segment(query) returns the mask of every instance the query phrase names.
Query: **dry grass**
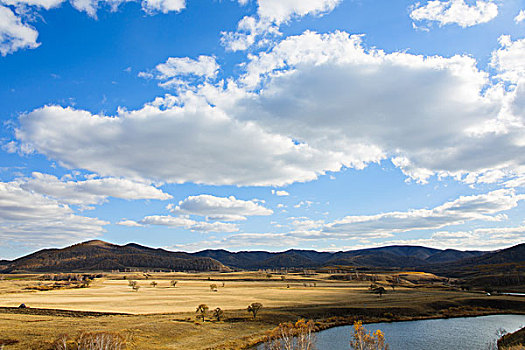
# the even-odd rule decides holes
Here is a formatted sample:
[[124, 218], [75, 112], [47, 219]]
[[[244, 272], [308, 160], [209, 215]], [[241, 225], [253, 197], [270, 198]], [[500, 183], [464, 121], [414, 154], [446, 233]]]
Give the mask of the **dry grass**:
[[[479, 293], [453, 291], [443, 285], [424, 283], [426, 276], [420, 280], [416, 289], [409, 281], [380, 297], [368, 291], [370, 282], [329, 280], [329, 275], [286, 275], [284, 282], [277, 274], [268, 279], [265, 273], [247, 273], [205, 274], [152, 274], [147, 281], [143, 275], [111, 275], [95, 280], [89, 288], [28, 292], [25, 288], [36, 283], [38, 277], [20, 280], [6, 279], [0, 281], [0, 307], [16, 307], [10, 309], [0, 308], [0, 339], [10, 339], [19, 343], [6, 345], [4, 350], [26, 349], [52, 349], [53, 341], [66, 332], [70, 339], [77, 339], [82, 333], [101, 332], [118, 333], [125, 337], [129, 349], [239, 349], [264, 338], [266, 332], [284, 322], [294, 322], [301, 318], [318, 320], [317, 328], [350, 323], [357, 318], [371, 321], [409, 319], [417, 316], [434, 317], [487, 314], [502, 311], [525, 312], [523, 298], [507, 296], [489, 297]], [[219, 306], [224, 312], [224, 318], [219, 322], [214, 320], [210, 311], [205, 321], [196, 321], [195, 308], [204, 303], [212, 310]], [[256, 320], [246, 311], [247, 305], [258, 301], [264, 305]], [[55, 309], [129, 313], [129, 315], [111, 315], [53, 311]], [[136, 280], [141, 289], [134, 293], [128, 283], [129, 279]], [[388, 275], [378, 275], [378, 284], [386, 283]], [[218, 292], [210, 291], [210, 284], [218, 285]], [[30, 309], [16, 309], [23, 302]], [[153, 279], [159, 284], [155, 288], [150, 285]], [[315, 281], [316, 287], [304, 287], [303, 282], [310, 286]], [[178, 280], [176, 287], [172, 287], [171, 280]], [[427, 276], [430, 282], [436, 276]]]

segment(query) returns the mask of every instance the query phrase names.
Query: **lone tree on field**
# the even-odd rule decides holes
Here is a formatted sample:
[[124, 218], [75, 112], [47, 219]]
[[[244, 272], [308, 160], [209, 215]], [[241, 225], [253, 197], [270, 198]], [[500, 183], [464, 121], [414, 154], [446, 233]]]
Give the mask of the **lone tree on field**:
[[178, 282], [179, 281], [174, 280], [173, 279], [170, 283], [172, 287], [176, 287], [176, 286]]
[[381, 295], [387, 292], [386, 291], [384, 287], [378, 287], [374, 289], [373, 288], [373, 292], [379, 295], [379, 297], [383, 296]]
[[155, 281], [153, 281], [149, 284], [153, 287], [155, 287], [159, 284]]
[[197, 307], [196, 312], [198, 315], [200, 312], [200, 315], [202, 318], [203, 323], [205, 320], [205, 316], [209, 308], [206, 304], [201, 304]]
[[221, 319], [224, 315], [224, 313], [222, 309], [218, 307], [217, 308], [213, 310], [213, 316], [220, 322]]
[[263, 306], [261, 303], [255, 302], [248, 306], [247, 309], [248, 312], [253, 314], [253, 318], [256, 319], [257, 314], [259, 311]]

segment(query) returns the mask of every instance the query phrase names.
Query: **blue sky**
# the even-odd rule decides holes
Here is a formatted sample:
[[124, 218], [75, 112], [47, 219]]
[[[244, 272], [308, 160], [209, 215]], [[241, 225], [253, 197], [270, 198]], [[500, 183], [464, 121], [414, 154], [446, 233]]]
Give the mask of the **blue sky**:
[[289, 249], [345, 250], [394, 244], [405, 244], [462, 249], [496, 249], [525, 242], [525, 0], [380, 1], [336, 0], [100, 0], [0, 0], [0, 217], [0, 259], [11, 259], [44, 247], [60, 247], [90, 239], [101, 239], [120, 244], [131, 242], [177, 250], [194, 251], [208, 248], [279, 251]]

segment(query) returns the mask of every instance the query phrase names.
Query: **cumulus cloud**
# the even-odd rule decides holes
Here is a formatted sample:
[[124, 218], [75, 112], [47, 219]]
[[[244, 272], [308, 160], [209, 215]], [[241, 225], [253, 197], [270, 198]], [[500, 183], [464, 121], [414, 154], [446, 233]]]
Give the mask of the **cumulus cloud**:
[[325, 233], [335, 233], [341, 235], [357, 236], [366, 233], [395, 233], [419, 230], [439, 229], [446, 226], [457, 225], [473, 220], [492, 221], [500, 221], [506, 218], [501, 212], [515, 208], [520, 200], [525, 200], [525, 195], [516, 194], [514, 190], [502, 189], [479, 195], [467, 196], [462, 196], [455, 200], [431, 209], [418, 209], [401, 212], [390, 212], [373, 215], [355, 216], [348, 216], [328, 224], [321, 230]]
[[512, 41], [510, 36], [504, 35], [499, 38], [500, 48], [492, 53], [491, 60], [491, 65], [501, 73], [497, 76], [500, 78], [517, 84], [521, 79], [525, 78], [525, 60], [522, 58], [525, 57], [525, 39], [519, 39], [515, 41]]
[[272, 190], [271, 193], [277, 196], [289, 196], [289, 193], [287, 191], [281, 190]]
[[525, 20], [525, 10], [521, 10], [518, 14], [514, 19], [515, 23], [520, 23]]
[[142, 8], [146, 11], [144, 12], [150, 13], [161, 12], [165, 14], [169, 12], [179, 12], [185, 8], [186, 6], [185, 0], [142, 0]]
[[165, 200], [173, 198], [172, 196], [151, 185], [120, 178], [90, 178], [82, 180], [61, 180], [52, 175], [37, 172], [33, 172], [31, 178], [21, 178], [16, 180], [23, 189], [51, 197], [62, 203], [66, 203], [72, 205], [81, 205], [83, 206], [103, 203], [109, 197], [119, 198], [128, 200], [149, 199]]
[[[25, 14], [40, 10], [48, 10], [58, 7], [67, 0], [0, 0], [0, 55], [5, 56], [21, 49], [33, 49], [41, 45], [37, 41], [38, 33], [33, 27], [28, 24], [23, 22], [21, 14]], [[103, 5], [109, 6], [112, 11], [116, 11], [121, 4], [137, 0], [70, 0], [71, 5], [78, 11], [85, 12], [91, 17], [96, 18], [99, 7]], [[145, 12], [152, 15], [157, 13], [179, 12], [186, 7], [185, 0], [141, 0], [142, 7]], [[8, 6], [13, 6], [16, 10], [16, 15]]]
[[[213, 222], [201, 221], [196, 221], [184, 216], [180, 216], [176, 217], [168, 215], [164, 216], [156, 215], [148, 216], [139, 221], [138, 224], [145, 225], [156, 225], [187, 229], [192, 231], [205, 232], [235, 232], [239, 230], [238, 225], [230, 223], [226, 223], [217, 221]], [[130, 226], [131, 222], [126, 224]]]
[[[331, 12], [343, 0], [258, 0], [257, 16], [245, 16], [238, 24], [237, 32], [223, 32], [221, 40], [222, 44], [228, 49], [233, 51], [246, 50], [256, 42], [257, 37], [271, 35], [280, 35], [279, 27], [282, 23], [286, 22], [295, 17], [302, 17], [308, 15], [322, 15]], [[247, 2], [239, 2], [243, 5]]]
[[314, 179], [326, 170], [338, 170], [340, 166], [336, 154], [320, 152], [304, 144], [298, 145], [289, 137], [268, 133], [254, 123], [233, 120], [218, 108], [197, 101], [187, 101], [185, 105], [164, 109], [149, 104], [142, 109], [130, 112], [121, 110], [117, 116], [112, 117], [93, 115], [89, 112], [55, 106], [47, 106], [20, 117], [20, 127], [16, 132], [18, 138], [25, 143], [24, 150], [33, 149], [61, 162], [64, 166], [88, 169], [104, 176], [110, 176], [160, 180], [175, 183], [191, 182], [221, 185], [227, 184], [246, 185], [282, 185], [297, 181], [306, 181]]
[[18, 8], [23, 7], [33, 6], [41, 8], [48, 10], [59, 6], [66, 0], [1, 0], [0, 2], [4, 3], [6, 5], [14, 6]]
[[157, 65], [154, 72], [143, 72], [139, 73], [139, 77], [150, 78], [152, 77], [163, 82], [159, 85], [165, 87], [169, 87], [181, 85], [187, 87], [189, 77], [197, 79], [201, 78], [206, 80], [216, 78], [219, 68], [215, 58], [210, 56], [201, 55], [197, 59], [193, 59], [186, 57], [171, 57], [164, 63]]
[[40, 45], [37, 41], [38, 33], [34, 28], [22, 22], [21, 18], [18, 16], [9, 8], [0, 4], [0, 53], [3, 57], [20, 49], [35, 48]]
[[246, 220], [246, 216], [265, 216], [273, 214], [272, 210], [264, 207], [254, 200], [243, 200], [237, 199], [233, 196], [227, 197], [218, 197], [210, 195], [200, 195], [196, 196], [190, 196], [179, 202], [174, 211], [186, 214], [205, 216], [210, 220], [235, 221], [242, 220]]
[[[79, 11], [85, 12], [90, 16], [96, 18], [98, 9], [103, 5], [109, 6], [112, 11], [116, 11], [120, 5], [128, 2], [139, 1], [137, 0], [70, 0], [73, 7]], [[151, 15], [161, 12], [165, 14], [169, 12], [179, 12], [185, 8], [185, 0], [142, 0], [141, 3], [142, 9], [147, 13]]]
[[117, 225], [131, 227], [142, 227], [145, 226], [135, 221], [131, 220], [123, 219], [117, 223]]
[[440, 26], [451, 24], [456, 24], [464, 28], [488, 22], [495, 18], [498, 14], [498, 7], [494, 1], [490, 0], [486, 1], [478, 0], [474, 4], [470, 5], [464, 0], [450, 0], [446, 1], [440, 0], [432, 0], [423, 5], [418, 4], [411, 10], [410, 17], [416, 21], [433, 21], [438, 22]]
[[76, 215], [71, 208], [51, 198], [23, 189], [17, 182], [0, 182], [0, 242], [16, 242], [38, 246], [45, 245], [63, 245], [99, 236], [105, 231], [104, 226], [110, 223], [94, 218]]
[[[469, 183], [499, 181], [509, 177], [523, 176], [525, 171], [525, 113], [525, 84], [521, 83], [523, 74], [522, 62], [516, 59], [521, 51], [522, 41], [500, 40], [502, 47], [493, 54], [492, 63], [502, 78], [513, 80], [508, 89], [501, 84], [493, 84], [488, 73], [480, 70], [472, 57], [458, 55], [450, 57], [416, 55], [403, 52], [386, 53], [378, 49], [366, 49], [362, 36], [339, 32], [320, 34], [307, 31], [301, 35], [286, 38], [269, 51], [250, 56], [243, 75], [226, 83], [203, 83], [194, 91], [186, 91], [176, 96], [167, 95], [135, 111], [120, 110], [116, 116], [93, 115], [89, 112], [55, 106], [46, 106], [22, 116], [16, 133], [21, 149], [37, 151], [70, 167], [83, 168], [105, 176], [128, 177], [178, 183], [189, 182], [213, 184], [258, 185], [282, 186], [294, 182], [312, 180], [329, 171], [338, 171], [343, 167], [362, 169], [371, 163], [389, 159], [410, 178], [424, 183], [431, 175], [451, 176]], [[116, 151], [111, 146], [115, 144], [120, 145]]]

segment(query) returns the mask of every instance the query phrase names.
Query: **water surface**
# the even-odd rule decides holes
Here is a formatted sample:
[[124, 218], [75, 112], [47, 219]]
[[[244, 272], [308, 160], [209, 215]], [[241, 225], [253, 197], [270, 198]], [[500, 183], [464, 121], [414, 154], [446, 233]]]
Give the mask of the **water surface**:
[[[491, 315], [488, 316], [424, 320], [401, 322], [366, 324], [365, 329], [372, 331], [379, 329], [384, 332], [390, 350], [448, 350], [452, 349], [471, 350], [488, 350], [490, 343], [494, 344], [497, 339], [497, 329], [504, 329], [508, 332], [513, 332], [525, 326], [525, 315]], [[342, 326], [321, 331], [317, 335], [317, 350], [348, 350], [353, 326]]]

